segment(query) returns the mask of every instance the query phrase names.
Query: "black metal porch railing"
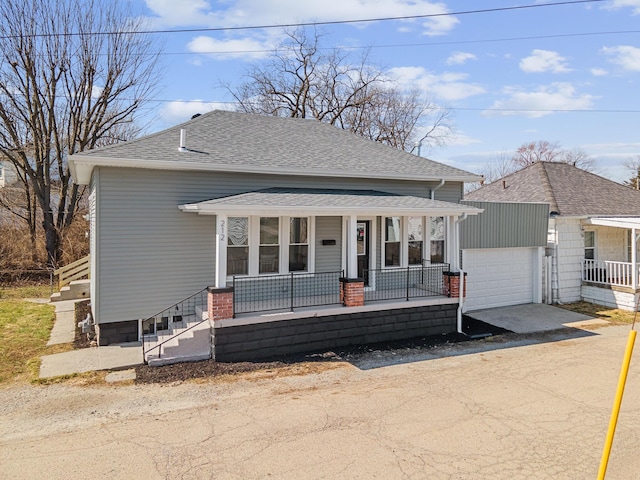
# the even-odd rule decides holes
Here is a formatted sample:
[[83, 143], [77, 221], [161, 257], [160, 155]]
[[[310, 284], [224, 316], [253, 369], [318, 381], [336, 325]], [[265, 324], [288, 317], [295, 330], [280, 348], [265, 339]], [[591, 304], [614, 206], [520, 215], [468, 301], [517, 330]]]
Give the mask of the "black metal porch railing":
[[449, 264], [425, 264], [420, 266], [416, 266], [376, 269], [365, 270], [365, 277], [369, 281], [365, 291], [365, 302], [404, 299], [408, 301], [412, 298], [442, 296], [444, 287], [443, 272], [448, 271], [450, 267]]
[[275, 275], [262, 275], [255, 277], [233, 276], [233, 304], [234, 314], [281, 310], [286, 311], [292, 311], [296, 308], [340, 304], [340, 286], [339, 279], [344, 276], [344, 271], [337, 271], [333, 272], [309, 273], [294, 273]]
[[[158, 357], [162, 357], [162, 346], [170, 340], [187, 332], [208, 320], [208, 317], [204, 320], [196, 318], [196, 313], [197, 307], [207, 308], [208, 290], [206, 288], [147, 318], [142, 321], [142, 340], [143, 358], [146, 362], [147, 355], [156, 350]], [[172, 327], [178, 327], [179, 331], [175, 334]]]

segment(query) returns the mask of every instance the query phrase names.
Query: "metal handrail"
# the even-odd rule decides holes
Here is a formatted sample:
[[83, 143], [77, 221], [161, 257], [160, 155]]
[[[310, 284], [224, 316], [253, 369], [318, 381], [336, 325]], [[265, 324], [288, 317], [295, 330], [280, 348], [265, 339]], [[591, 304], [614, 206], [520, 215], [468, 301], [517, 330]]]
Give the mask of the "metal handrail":
[[[143, 320], [141, 326], [146, 322], [160, 316], [164, 313], [184, 304], [185, 303], [207, 291], [208, 287], [205, 288], [187, 297], [182, 300], [177, 302], [170, 306], [144, 319]], [[201, 324], [209, 318], [200, 321], [193, 325], [178, 333], [174, 335], [148, 350], [145, 349], [145, 336], [143, 332], [141, 332], [143, 355], [143, 359], [145, 359], [147, 353], [162, 345], [168, 341], [181, 335], [185, 332]], [[157, 331], [154, 326], [155, 332], [157, 336]]]
[[189, 327], [159, 343], [153, 347], [148, 350], [144, 351], [144, 336], [143, 339], [143, 359], [145, 359], [147, 354], [148, 354], [157, 348], [159, 348], [158, 353], [158, 358], [161, 358], [162, 354], [162, 349], [158, 347], [160, 347], [171, 340], [176, 338], [198, 326], [205, 322], [210, 320], [208, 317], [194, 324]]

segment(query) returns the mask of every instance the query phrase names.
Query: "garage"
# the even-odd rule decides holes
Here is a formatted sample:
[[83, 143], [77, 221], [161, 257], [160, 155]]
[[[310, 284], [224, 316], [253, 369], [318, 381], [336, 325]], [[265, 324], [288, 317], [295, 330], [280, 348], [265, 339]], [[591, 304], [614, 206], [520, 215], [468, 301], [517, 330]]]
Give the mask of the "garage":
[[539, 252], [539, 248], [496, 248], [494, 249], [476, 249], [462, 250], [463, 268], [467, 273], [467, 296], [465, 302], [465, 311], [513, 305], [532, 303], [536, 297], [535, 292], [534, 279], [539, 277], [536, 273]]
[[544, 250], [547, 242], [548, 212], [548, 204], [540, 203], [527, 203], [462, 201], [466, 204], [483, 209], [483, 213], [474, 218], [469, 218], [461, 223], [460, 235], [462, 268], [467, 274], [467, 291], [463, 309], [465, 312], [482, 309], [531, 303], [542, 303], [542, 269]]

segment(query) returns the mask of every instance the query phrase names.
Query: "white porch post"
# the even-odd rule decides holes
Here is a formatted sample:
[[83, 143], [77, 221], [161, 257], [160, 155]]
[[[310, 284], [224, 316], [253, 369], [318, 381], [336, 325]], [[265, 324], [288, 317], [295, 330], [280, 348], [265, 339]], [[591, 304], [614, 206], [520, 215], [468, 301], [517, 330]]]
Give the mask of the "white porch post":
[[216, 253], [215, 276], [215, 288], [222, 288], [226, 287], [227, 267], [227, 239], [228, 225], [227, 216], [225, 215], [218, 214], [216, 218]]
[[638, 284], [638, 277], [639, 271], [638, 273], [637, 252], [637, 229], [632, 227], [631, 235], [632, 243], [631, 254], [632, 270], [633, 274], [632, 275], [632, 288], [636, 291]]
[[346, 274], [347, 278], [357, 278], [357, 215], [350, 215], [347, 219], [347, 260], [346, 264], [347, 268]]
[[446, 232], [445, 236], [446, 242], [446, 246], [445, 244], [447, 262], [450, 266], [451, 271], [457, 271], [459, 266], [458, 236], [458, 228], [454, 217], [450, 216], [446, 218]]

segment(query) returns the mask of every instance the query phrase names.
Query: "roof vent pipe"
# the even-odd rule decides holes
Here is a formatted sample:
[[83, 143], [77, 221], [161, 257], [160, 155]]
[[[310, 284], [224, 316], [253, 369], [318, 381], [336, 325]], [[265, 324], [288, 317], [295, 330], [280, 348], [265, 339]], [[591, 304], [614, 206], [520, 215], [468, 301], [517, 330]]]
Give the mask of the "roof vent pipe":
[[184, 152], [188, 151], [187, 150], [186, 145], [186, 133], [185, 129], [180, 129], [180, 140], [179, 151]]

